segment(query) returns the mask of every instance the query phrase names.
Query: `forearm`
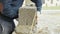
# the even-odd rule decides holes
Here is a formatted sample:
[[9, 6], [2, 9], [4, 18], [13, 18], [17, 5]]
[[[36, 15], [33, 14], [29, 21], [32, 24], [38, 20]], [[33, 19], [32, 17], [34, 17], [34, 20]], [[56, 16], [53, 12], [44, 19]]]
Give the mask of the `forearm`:
[[[11, 6], [12, 6], [12, 9], [17, 9], [18, 10], [22, 6], [24, 0], [18, 0], [13, 2], [13, 1]], [[13, 6], [12, 5], [13, 5]]]
[[30, 1], [34, 2], [37, 8], [37, 11], [41, 11], [42, 5], [42, 0], [32, 0]]
[[42, 0], [37, 0], [37, 2], [35, 4], [37, 8], [37, 11], [41, 11], [42, 5]]

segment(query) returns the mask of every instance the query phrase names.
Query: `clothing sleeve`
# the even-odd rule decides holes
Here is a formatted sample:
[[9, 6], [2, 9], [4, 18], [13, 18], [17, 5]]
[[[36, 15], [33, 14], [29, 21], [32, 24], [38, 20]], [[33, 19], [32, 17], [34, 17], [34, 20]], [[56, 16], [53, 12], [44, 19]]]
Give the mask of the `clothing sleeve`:
[[13, 18], [17, 16], [18, 14], [18, 9], [22, 6], [23, 2], [23, 0], [18, 0], [14, 1], [10, 0], [9, 1], [5, 1], [4, 4], [4, 9], [2, 13], [6, 16], [11, 17], [9, 18]]
[[32, 0], [30, 1], [34, 2], [37, 8], [37, 11], [41, 11], [42, 5], [42, 0]]
[[19, 9], [22, 5], [24, 0], [15, 0], [17, 1], [13, 1], [11, 5], [12, 9], [16, 9], [14, 8]]
[[37, 0], [37, 2], [35, 3], [38, 11], [41, 11], [42, 5], [42, 0]]
[[0, 0], [0, 4], [2, 1], [3, 0]]

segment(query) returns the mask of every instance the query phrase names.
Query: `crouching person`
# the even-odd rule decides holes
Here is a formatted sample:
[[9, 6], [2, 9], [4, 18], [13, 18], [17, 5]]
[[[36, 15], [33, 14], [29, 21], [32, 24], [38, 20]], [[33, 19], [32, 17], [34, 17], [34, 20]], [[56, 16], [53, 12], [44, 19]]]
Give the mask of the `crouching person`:
[[18, 18], [18, 11], [19, 9], [22, 5], [24, 0], [0, 0], [0, 34], [12, 34], [13, 30], [14, 32], [15, 25], [13, 21], [13, 19]]

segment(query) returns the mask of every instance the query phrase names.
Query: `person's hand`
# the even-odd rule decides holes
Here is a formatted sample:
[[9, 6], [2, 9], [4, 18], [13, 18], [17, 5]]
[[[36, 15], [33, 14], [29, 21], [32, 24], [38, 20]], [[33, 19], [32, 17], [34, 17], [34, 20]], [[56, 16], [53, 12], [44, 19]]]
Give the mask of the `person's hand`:
[[4, 11], [3, 10], [3, 5], [4, 4], [0, 3], [0, 12]]

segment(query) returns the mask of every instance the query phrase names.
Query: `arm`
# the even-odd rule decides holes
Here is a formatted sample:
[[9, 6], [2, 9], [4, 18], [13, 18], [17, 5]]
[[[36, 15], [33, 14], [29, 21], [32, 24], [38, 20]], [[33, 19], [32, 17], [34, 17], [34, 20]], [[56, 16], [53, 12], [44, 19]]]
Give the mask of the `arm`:
[[42, 0], [32, 0], [30, 1], [34, 2], [37, 8], [37, 11], [41, 11], [42, 5]]
[[3, 14], [10, 17], [11, 18], [15, 17], [18, 13], [18, 9], [22, 6], [23, 0], [18, 0], [14, 1], [8, 0], [10, 1], [5, 2], [4, 7]]
[[35, 3], [38, 11], [41, 11], [42, 5], [42, 0], [37, 0], [37, 2]]
[[11, 5], [13, 10], [14, 9], [16, 9], [14, 8], [19, 9], [22, 5], [24, 0], [15, 0], [17, 1], [13, 1]]

